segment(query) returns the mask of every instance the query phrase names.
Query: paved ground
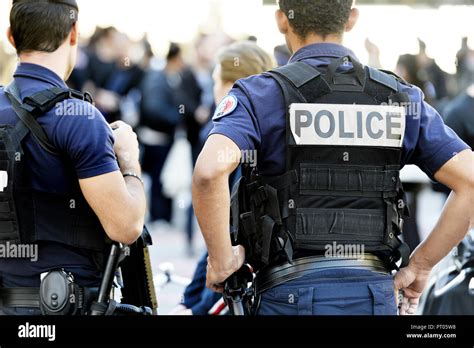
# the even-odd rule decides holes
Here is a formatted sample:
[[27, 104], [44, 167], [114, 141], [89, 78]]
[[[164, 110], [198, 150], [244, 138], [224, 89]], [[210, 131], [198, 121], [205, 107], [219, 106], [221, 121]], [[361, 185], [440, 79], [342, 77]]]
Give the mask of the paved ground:
[[[174, 269], [172, 274], [181, 277], [188, 278], [192, 278], [198, 259], [202, 256], [205, 251], [204, 243], [198, 231], [195, 236], [195, 256], [189, 256], [186, 244], [186, 240], [184, 232], [172, 227], [160, 226], [152, 227], [152, 236], [155, 244], [151, 247], [152, 268], [156, 277], [164, 273], [159, 269], [171, 264]], [[159, 284], [156, 284], [157, 288], [157, 293], [160, 309], [159, 311], [161, 315], [167, 314], [178, 304], [182, 301], [183, 285], [175, 284], [170, 284], [161, 289], [159, 288]]]

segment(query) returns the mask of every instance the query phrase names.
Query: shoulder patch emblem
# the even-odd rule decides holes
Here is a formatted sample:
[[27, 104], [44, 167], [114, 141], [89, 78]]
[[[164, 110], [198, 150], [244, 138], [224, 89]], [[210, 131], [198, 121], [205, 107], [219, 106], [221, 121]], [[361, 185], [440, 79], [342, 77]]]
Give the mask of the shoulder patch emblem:
[[212, 121], [216, 121], [230, 114], [237, 108], [238, 104], [237, 98], [231, 95], [230, 95], [226, 97], [225, 97], [217, 108], [215, 114]]

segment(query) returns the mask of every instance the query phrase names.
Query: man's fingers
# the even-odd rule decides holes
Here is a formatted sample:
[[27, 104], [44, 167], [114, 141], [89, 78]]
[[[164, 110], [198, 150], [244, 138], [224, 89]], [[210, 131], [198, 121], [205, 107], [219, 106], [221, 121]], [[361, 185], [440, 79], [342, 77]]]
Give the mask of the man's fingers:
[[418, 306], [420, 302], [420, 297], [417, 295], [413, 296], [415, 297], [407, 296], [406, 292], [405, 295], [401, 300], [400, 304], [399, 305], [399, 314], [402, 315], [415, 315], [418, 308]]
[[408, 315], [415, 315], [417, 311], [419, 303], [419, 298], [405, 298], [401, 305], [399, 314], [403, 316]]
[[395, 275], [394, 284], [395, 290], [401, 290], [406, 288], [410, 286], [416, 279], [416, 274], [413, 272], [408, 268], [403, 268]]
[[117, 121], [115, 122], [110, 124], [110, 127], [115, 130], [115, 129], [122, 128], [128, 128], [132, 129], [131, 126], [126, 123], [122, 121]]
[[395, 290], [398, 291], [402, 289], [407, 286], [405, 279], [406, 277], [404, 273], [406, 272], [404, 271], [406, 270], [402, 269], [395, 275], [394, 284]]

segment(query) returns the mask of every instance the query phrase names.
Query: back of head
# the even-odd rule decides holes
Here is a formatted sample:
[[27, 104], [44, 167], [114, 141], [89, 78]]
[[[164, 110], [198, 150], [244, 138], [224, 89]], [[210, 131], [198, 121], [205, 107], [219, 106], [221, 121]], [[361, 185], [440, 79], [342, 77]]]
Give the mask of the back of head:
[[45, 52], [50, 53], [54, 52], [64, 43], [78, 19], [78, 8], [76, 0], [14, 0], [10, 15], [10, 24], [11, 32], [18, 54], [32, 52]]
[[166, 59], [168, 62], [174, 60], [174, 59], [179, 57], [181, 54], [182, 53], [180, 45], [172, 42], [170, 45], [166, 58]]
[[234, 82], [240, 79], [261, 73], [272, 69], [274, 66], [272, 59], [267, 53], [256, 44], [253, 42], [245, 41], [233, 44], [223, 49], [218, 56], [218, 62], [221, 66], [221, 77], [223, 81], [230, 82]]
[[110, 39], [113, 35], [118, 33], [118, 31], [115, 27], [111, 26], [103, 28], [98, 26], [99, 27], [96, 27], [94, 32], [92, 36], [90, 37], [89, 42], [89, 46], [93, 48], [95, 46], [101, 42], [101, 41], [106, 39]]
[[290, 25], [295, 33], [301, 38], [305, 38], [312, 34], [315, 34], [325, 38], [330, 35], [338, 34], [343, 34], [350, 16], [351, 10], [354, 4], [354, 0], [278, 0], [280, 10], [285, 13], [289, 20]]

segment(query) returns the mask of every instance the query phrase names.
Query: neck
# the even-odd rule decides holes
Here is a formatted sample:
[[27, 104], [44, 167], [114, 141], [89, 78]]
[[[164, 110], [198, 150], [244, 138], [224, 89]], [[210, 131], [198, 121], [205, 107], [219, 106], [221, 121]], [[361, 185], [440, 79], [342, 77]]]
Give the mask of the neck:
[[66, 56], [57, 51], [53, 53], [40, 52], [24, 53], [19, 56], [20, 63], [29, 63], [39, 65], [44, 67], [52, 71], [64, 80], [66, 76], [67, 72], [67, 65], [65, 57]]
[[168, 62], [166, 66], [165, 67], [165, 71], [170, 74], [175, 73], [180, 70], [178, 68], [173, 62]]
[[290, 39], [291, 45], [291, 50], [293, 54], [302, 48], [313, 44], [330, 43], [335, 44], [342, 45], [343, 41], [343, 34], [334, 34], [323, 36], [315, 34], [311, 34], [305, 38], [303, 38], [296, 36]]

